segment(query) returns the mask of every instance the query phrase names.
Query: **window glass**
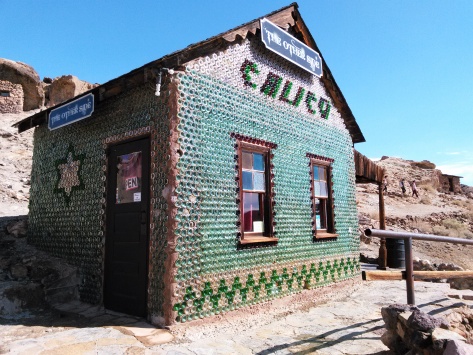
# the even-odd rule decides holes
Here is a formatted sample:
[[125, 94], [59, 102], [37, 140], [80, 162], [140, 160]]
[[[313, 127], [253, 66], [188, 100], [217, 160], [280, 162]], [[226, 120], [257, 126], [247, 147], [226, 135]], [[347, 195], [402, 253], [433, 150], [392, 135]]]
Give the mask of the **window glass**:
[[265, 189], [265, 177], [264, 172], [254, 172], [253, 175], [253, 179], [254, 184], [253, 185], [253, 189], [256, 191], [264, 191]]
[[253, 154], [248, 152], [243, 152], [242, 155], [242, 168], [245, 169], [252, 169], [253, 163]]
[[314, 187], [314, 195], [316, 196], [320, 196], [320, 185], [318, 181], [314, 181], [313, 183]]
[[117, 204], [141, 202], [141, 190], [142, 186], [141, 182], [142, 174], [142, 151], [122, 155], [117, 157], [117, 180], [116, 203]]
[[250, 171], [242, 171], [243, 183], [243, 189], [246, 190], [253, 190], [253, 173]]
[[264, 158], [262, 154], [259, 154], [253, 153], [253, 169], [256, 170], [260, 171], [264, 171]]
[[327, 223], [325, 209], [326, 211], [326, 200], [324, 200], [316, 199], [315, 217], [316, 219], [316, 227], [318, 230], [327, 228]]
[[319, 183], [320, 187], [320, 191], [318, 196], [323, 197], [328, 197], [327, 184], [325, 181], [320, 181]]
[[328, 180], [326, 178], [326, 168], [324, 167], [320, 167], [318, 168], [319, 172], [319, 180], [324, 181]]
[[315, 202], [315, 214], [316, 226], [317, 230], [320, 229], [321, 229], [320, 212], [320, 200], [316, 199]]
[[313, 179], [314, 181], [318, 181], [319, 179], [319, 167], [315, 165], [313, 167]]
[[263, 208], [261, 202], [260, 194], [256, 193], [251, 193], [245, 192], [243, 195], [243, 206], [244, 228], [244, 232], [264, 232], [264, 221], [262, 212]]

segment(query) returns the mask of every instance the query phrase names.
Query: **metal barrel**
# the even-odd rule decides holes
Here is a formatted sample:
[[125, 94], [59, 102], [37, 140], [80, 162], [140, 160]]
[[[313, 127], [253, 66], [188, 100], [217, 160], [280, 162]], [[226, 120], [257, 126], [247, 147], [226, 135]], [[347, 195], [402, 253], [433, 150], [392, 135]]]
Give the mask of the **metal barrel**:
[[406, 264], [405, 263], [405, 258], [404, 239], [392, 239], [388, 238], [386, 241], [387, 257], [387, 266], [391, 268], [405, 268]]

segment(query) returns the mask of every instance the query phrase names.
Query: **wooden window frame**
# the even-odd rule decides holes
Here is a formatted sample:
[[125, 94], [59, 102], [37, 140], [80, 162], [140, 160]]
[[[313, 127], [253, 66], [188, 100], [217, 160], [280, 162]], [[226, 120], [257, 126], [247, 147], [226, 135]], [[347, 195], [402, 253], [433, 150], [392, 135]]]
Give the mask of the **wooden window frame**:
[[[242, 245], [257, 243], [274, 243], [278, 241], [273, 230], [273, 204], [274, 198], [272, 182], [272, 167], [271, 163], [272, 151], [271, 147], [267, 145], [261, 145], [242, 140], [238, 140], [236, 145], [238, 160], [237, 170], [238, 178], [238, 199], [240, 220], [239, 225], [240, 229], [239, 234], [239, 243]], [[263, 219], [264, 225], [264, 233], [252, 232], [244, 232], [244, 198], [243, 194], [246, 192], [251, 192], [243, 189], [243, 168], [242, 159], [244, 150], [246, 152], [262, 154], [264, 158], [265, 168], [264, 172], [265, 188], [263, 203], [263, 211], [264, 215]]]
[[[308, 152], [310, 159], [309, 168], [310, 166], [310, 186], [311, 196], [312, 228], [313, 238], [317, 240], [320, 239], [334, 238], [338, 237], [335, 228], [333, 195], [332, 172], [332, 164], [333, 160], [321, 157], [311, 157]], [[314, 176], [313, 172], [314, 166], [323, 167], [326, 169], [327, 195], [325, 209], [327, 228], [317, 230], [316, 217], [316, 199], [320, 199], [320, 196], [315, 196], [314, 181]]]

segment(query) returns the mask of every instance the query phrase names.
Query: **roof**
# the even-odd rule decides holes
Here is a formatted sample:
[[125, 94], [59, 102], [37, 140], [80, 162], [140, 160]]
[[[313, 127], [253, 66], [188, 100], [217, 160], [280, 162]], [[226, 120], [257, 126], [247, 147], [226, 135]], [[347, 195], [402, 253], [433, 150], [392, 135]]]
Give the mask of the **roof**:
[[381, 183], [385, 175], [385, 171], [382, 167], [378, 165], [368, 158], [354, 149], [355, 171], [356, 183]]
[[78, 97], [93, 93], [96, 105], [108, 99], [142, 84], [146, 82], [155, 80], [157, 71], [161, 68], [177, 68], [188, 62], [197, 58], [206, 56], [219, 50], [223, 50], [234, 43], [240, 42], [245, 39], [259, 34], [260, 28], [260, 19], [266, 18], [280, 27], [289, 29], [293, 35], [311, 48], [317, 51], [320, 55], [324, 64], [323, 69], [322, 81], [335, 106], [341, 114], [354, 144], [364, 142], [365, 139], [344, 97], [323, 57], [299, 12], [297, 2], [289, 5], [264, 16], [239, 26], [233, 29], [187, 47], [182, 50], [174, 52], [94, 88], [74, 98], [60, 104], [37, 113], [16, 123], [19, 133], [48, 121], [48, 113], [53, 109], [68, 103]]
[[442, 176], [450, 177], [463, 178], [465, 177], [453, 175], [447, 174], [443, 174], [442, 172]]

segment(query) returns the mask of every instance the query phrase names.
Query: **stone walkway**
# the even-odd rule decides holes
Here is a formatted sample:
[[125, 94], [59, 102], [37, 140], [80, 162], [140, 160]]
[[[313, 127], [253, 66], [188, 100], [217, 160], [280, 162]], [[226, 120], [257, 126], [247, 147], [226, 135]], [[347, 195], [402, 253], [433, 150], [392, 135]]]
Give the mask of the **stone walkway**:
[[[380, 312], [381, 307], [396, 303], [406, 303], [405, 281], [376, 281], [364, 283], [348, 297], [339, 298], [306, 310], [291, 311], [284, 315], [274, 316], [253, 314], [247, 319], [236, 319], [229, 314], [211, 322], [202, 322], [196, 325], [188, 324], [174, 326], [169, 330], [157, 329], [140, 319], [102, 311], [98, 308], [78, 309], [79, 305], [69, 305], [69, 312], [83, 313], [81, 316], [67, 316], [55, 320], [39, 315], [33, 318], [25, 317], [13, 320], [0, 319], [0, 353], [23, 354], [179, 354], [316, 354], [390, 354], [379, 338], [384, 331]], [[435, 316], [448, 313], [450, 309], [464, 305], [473, 306], [473, 291], [463, 291], [451, 290], [447, 284], [439, 283], [415, 282], [416, 305], [423, 311]]]

